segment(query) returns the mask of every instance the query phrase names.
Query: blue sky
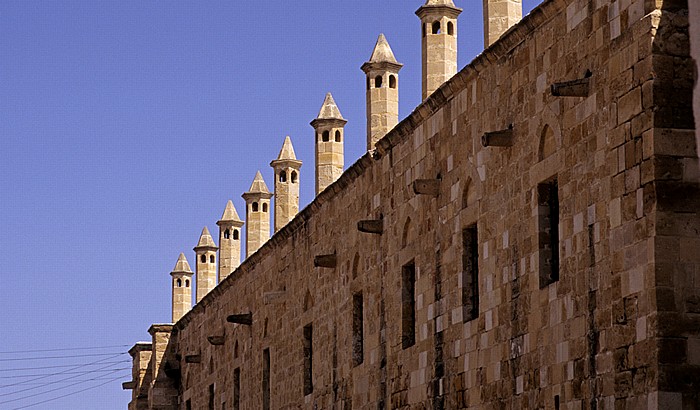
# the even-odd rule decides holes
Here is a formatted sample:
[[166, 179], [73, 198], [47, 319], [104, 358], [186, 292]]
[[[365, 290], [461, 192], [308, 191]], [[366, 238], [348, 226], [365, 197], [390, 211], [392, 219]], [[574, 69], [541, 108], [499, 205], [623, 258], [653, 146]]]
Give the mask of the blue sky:
[[[4, 253], [0, 363], [0, 408], [17, 408], [107, 382], [104, 386], [30, 408], [39, 409], [124, 409], [131, 395], [121, 390], [120, 382], [131, 379], [127, 371], [89, 373], [67, 380], [68, 373], [29, 382], [28, 374], [46, 375], [49, 370], [13, 371], [9, 368], [61, 366], [59, 373], [77, 364], [95, 362], [125, 351], [138, 340], [148, 340], [149, 324], [170, 321], [170, 273], [181, 251], [193, 262], [192, 250], [204, 225], [213, 232], [228, 198], [244, 216], [242, 195], [259, 169], [272, 189], [270, 161], [276, 158], [285, 135], [290, 135], [302, 166], [302, 208], [312, 200], [314, 187], [313, 131], [309, 124], [318, 112], [326, 92], [331, 92], [348, 123], [346, 127], [346, 167], [362, 155], [365, 148], [365, 79], [360, 67], [369, 57], [380, 32], [385, 34], [398, 60], [405, 65], [400, 74], [400, 118], [407, 116], [420, 102], [420, 24], [414, 12], [424, 2], [417, 0], [196, 1], [96, 1], [0, 0], [0, 245]], [[483, 49], [481, 0], [457, 0], [455, 4], [465, 10], [459, 18], [459, 68], [465, 65]], [[121, 355], [104, 371], [130, 366], [127, 355]], [[15, 353], [20, 351], [80, 348], [81, 350]], [[540, 1], [524, 0], [525, 13]], [[57, 359], [40, 359], [47, 356], [80, 356]], [[108, 377], [123, 374], [123, 378], [109, 383]]]

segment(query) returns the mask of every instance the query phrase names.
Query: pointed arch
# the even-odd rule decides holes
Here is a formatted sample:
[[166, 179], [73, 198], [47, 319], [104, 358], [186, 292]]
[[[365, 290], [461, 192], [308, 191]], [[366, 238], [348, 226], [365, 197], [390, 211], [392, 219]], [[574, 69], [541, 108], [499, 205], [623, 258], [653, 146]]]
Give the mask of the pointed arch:
[[353, 279], [357, 278], [359, 269], [360, 259], [359, 253], [356, 252], [353, 260], [352, 271], [352, 277]]
[[432, 34], [440, 34], [441, 32], [441, 24], [439, 20], [432, 23]]
[[410, 217], [407, 217], [403, 227], [401, 244], [402, 248], [407, 246], [413, 239], [412, 231], [413, 232], [412, 226], [412, 222]]
[[450, 21], [450, 22], [447, 23], [447, 34], [451, 36], [455, 35], [454, 34], [454, 23]]
[[314, 306], [314, 302], [313, 298], [309, 290], [307, 290], [303, 303], [303, 311], [307, 311]]
[[556, 142], [553, 129], [548, 125], [550, 124], [545, 124], [540, 134], [538, 149], [538, 161], [541, 161], [546, 158], [553, 154], [556, 150]]

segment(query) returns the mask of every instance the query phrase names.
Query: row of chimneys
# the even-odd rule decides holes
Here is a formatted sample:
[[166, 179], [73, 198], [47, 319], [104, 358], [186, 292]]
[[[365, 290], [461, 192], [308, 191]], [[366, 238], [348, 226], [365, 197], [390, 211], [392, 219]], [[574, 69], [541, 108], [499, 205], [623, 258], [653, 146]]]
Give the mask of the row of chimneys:
[[[217, 223], [219, 227], [219, 248], [205, 226], [194, 250], [196, 254], [196, 299], [197, 303], [221, 281], [237, 268], [241, 261], [241, 227], [246, 226], [246, 255], [250, 256], [270, 238], [270, 200], [273, 196], [258, 171], [249, 190], [242, 195], [246, 202], [246, 224], [240, 219], [232, 202], [228, 201], [222, 217]], [[454, 6], [453, 0], [429, 0], [416, 11], [422, 25], [422, 96], [424, 100], [445, 82], [457, 73], [457, 19], [462, 10]], [[384, 35], [380, 34], [369, 61], [360, 67], [367, 77], [367, 151], [372, 150], [377, 142], [398, 124], [398, 74], [403, 65], [396, 60]], [[344, 166], [344, 127], [347, 122], [342, 116], [332, 96], [328, 92], [317, 118], [310, 123], [315, 130], [316, 146], [316, 195], [340, 177]], [[275, 203], [274, 224], [276, 232], [294, 218], [299, 209], [299, 179], [302, 162], [296, 159], [290, 138], [286, 137], [278, 158], [270, 163], [275, 172], [274, 189]], [[484, 41], [487, 48], [522, 17], [522, 0], [484, 0]], [[192, 308], [192, 271], [185, 255], [181, 253], [172, 272], [172, 322], [176, 322]], [[217, 250], [219, 259], [217, 273]]]

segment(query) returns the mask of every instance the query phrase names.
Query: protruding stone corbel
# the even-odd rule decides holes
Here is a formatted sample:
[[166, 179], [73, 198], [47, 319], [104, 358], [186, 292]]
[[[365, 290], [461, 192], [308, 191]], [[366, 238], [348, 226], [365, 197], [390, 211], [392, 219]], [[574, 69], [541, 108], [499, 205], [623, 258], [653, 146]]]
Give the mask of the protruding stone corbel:
[[131, 381], [127, 382], [123, 382], [122, 385], [122, 389], [125, 390], [132, 390], [135, 388], [136, 384], [136, 382], [134, 381]]
[[415, 194], [422, 195], [428, 195], [436, 197], [439, 195], [440, 185], [440, 179], [418, 179], [413, 182], [413, 190]]
[[227, 318], [227, 322], [246, 325], [252, 325], [252, 313], [247, 313], [243, 314], [239, 314], [229, 315]]
[[358, 221], [357, 227], [359, 231], [364, 233], [381, 234], [383, 233], [383, 221], [380, 219], [376, 220], [364, 220]]
[[589, 94], [590, 77], [593, 75], [589, 69], [585, 74], [584, 78], [562, 82], [555, 83], [551, 85], [551, 92], [553, 96], [587, 97]]
[[210, 344], [216, 346], [223, 345], [225, 341], [225, 336], [208, 336], [207, 339]]
[[201, 363], [201, 355], [197, 354], [198, 355], [186, 355], [185, 358], [185, 363], [192, 364], [196, 364]]
[[164, 367], [164, 371], [166, 375], [166, 376], [172, 379], [179, 379], [181, 376], [181, 370], [179, 366], [179, 363], [178, 365], [174, 365], [174, 364], [170, 362], [166, 362]]
[[337, 256], [334, 254], [328, 254], [326, 255], [319, 255], [315, 256], [314, 261], [314, 267], [335, 268], [337, 265]]
[[513, 127], [511, 124], [508, 129], [490, 132], [486, 132], [482, 137], [482, 146], [487, 147], [509, 147], [513, 145]]

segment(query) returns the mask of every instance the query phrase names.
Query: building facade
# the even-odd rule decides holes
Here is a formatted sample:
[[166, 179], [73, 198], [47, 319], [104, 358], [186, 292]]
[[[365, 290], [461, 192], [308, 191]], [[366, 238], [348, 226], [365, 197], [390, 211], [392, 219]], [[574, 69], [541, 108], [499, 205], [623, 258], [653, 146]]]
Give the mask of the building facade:
[[[136, 344], [132, 349], [133, 380], [123, 385], [134, 392], [128, 409], [458, 409], [700, 409], [700, 176], [692, 106], [696, 66], [690, 55], [690, 33], [700, 21], [689, 19], [686, 1], [546, 0], [522, 20], [519, 0], [484, 0], [487, 48], [475, 60], [442, 83], [409, 115], [378, 140], [372, 149], [342, 173], [323, 172], [316, 199], [269, 238], [257, 234], [246, 259], [174, 323], [151, 326], [152, 342]], [[314, 124], [318, 158], [329, 151], [327, 166], [342, 164], [342, 151], [323, 146], [342, 142], [342, 115], [328, 96]], [[455, 35], [458, 9], [451, 0], [429, 0], [418, 11], [423, 34]], [[450, 57], [451, 39], [425, 39], [423, 59]], [[258, 197], [269, 200], [269, 192], [258, 177]], [[435, 77], [429, 69], [422, 74], [426, 91]], [[173, 272], [192, 273], [181, 264]]]

